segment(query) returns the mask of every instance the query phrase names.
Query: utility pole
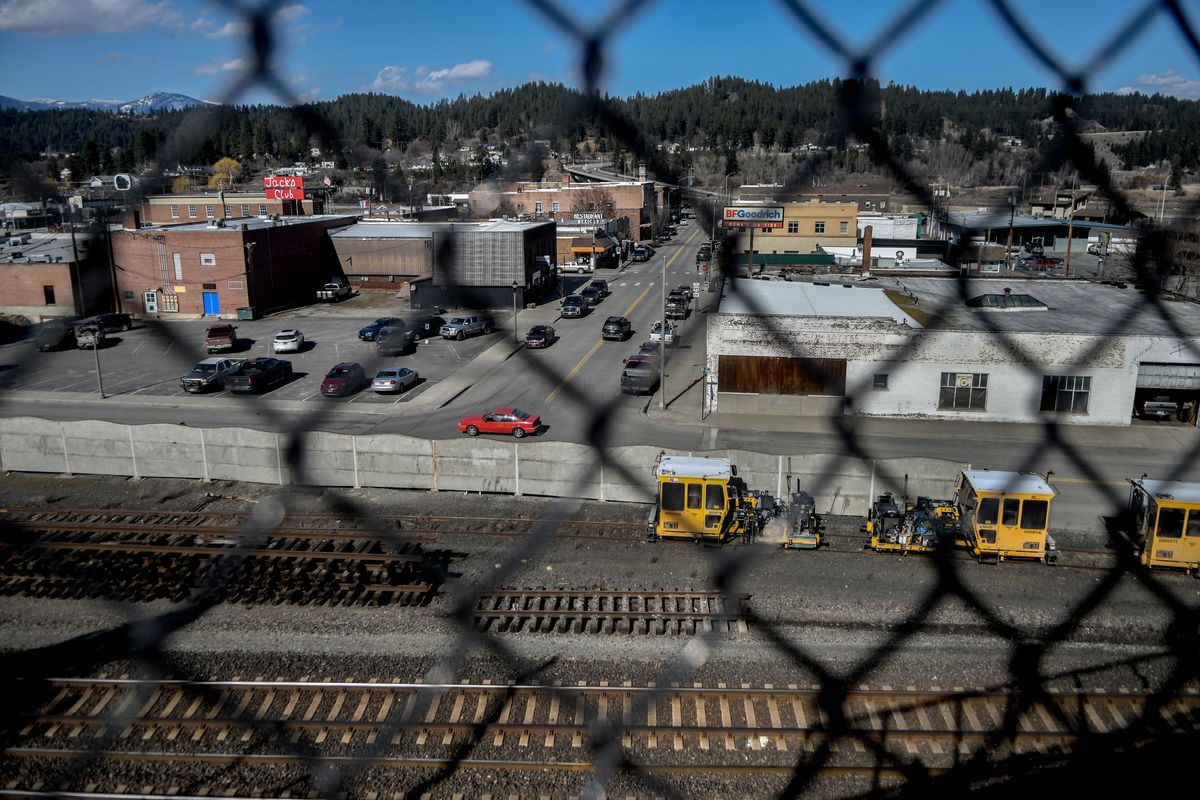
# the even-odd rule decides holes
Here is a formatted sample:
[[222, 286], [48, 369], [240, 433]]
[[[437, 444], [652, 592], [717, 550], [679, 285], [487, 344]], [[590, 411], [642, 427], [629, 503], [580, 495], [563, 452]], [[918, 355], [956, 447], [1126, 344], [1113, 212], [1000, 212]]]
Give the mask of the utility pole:
[[1012, 254], [1013, 236], [1015, 213], [1015, 195], [1009, 195], [1008, 200], [1010, 207], [1010, 222], [1008, 230], [1008, 235], [1006, 251], [1006, 269], [1013, 270], [1012, 259]]
[[1074, 203], [1074, 199], [1072, 196], [1072, 206], [1070, 210], [1068, 229], [1068, 234], [1067, 249], [1064, 267], [1064, 279], [1069, 277], [1069, 273], [1071, 261], [1072, 245], [1073, 222], [1075, 210]]
[[666, 260], [665, 256], [660, 255], [662, 262], [661, 308], [662, 312], [661, 321], [660, 354], [660, 411], [665, 411], [665, 395], [666, 391], [665, 380], [665, 367], [667, 340], [667, 330], [668, 321], [666, 315], [666, 297], [665, 282]]
[[753, 278], [754, 274], [753, 267], [753, 258], [754, 252], [753, 248], [754, 242], [754, 236], [755, 228], [751, 227], [747, 262], [747, 278]]

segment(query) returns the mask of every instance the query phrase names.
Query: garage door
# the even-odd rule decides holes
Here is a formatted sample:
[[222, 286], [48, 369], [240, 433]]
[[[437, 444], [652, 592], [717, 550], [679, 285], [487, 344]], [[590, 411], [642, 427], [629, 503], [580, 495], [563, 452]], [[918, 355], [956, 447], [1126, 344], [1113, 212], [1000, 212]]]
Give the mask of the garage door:
[[1200, 390], [1200, 364], [1167, 364], [1143, 363], [1138, 365], [1137, 388], [1175, 389], [1188, 390]]

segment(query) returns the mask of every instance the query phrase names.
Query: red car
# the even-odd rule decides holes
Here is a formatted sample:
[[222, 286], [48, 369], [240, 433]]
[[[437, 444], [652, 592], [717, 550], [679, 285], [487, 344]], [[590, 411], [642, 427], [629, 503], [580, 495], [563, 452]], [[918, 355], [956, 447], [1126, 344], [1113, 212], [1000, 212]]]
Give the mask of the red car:
[[546, 348], [556, 340], [556, 334], [554, 328], [549, 325], [534, 325], [530, 329], [525, 338], [525, 347], [531, 349]]
[[355, 362], [343, 362], [334, 366], [325, 377], [320, 386], [321, 393], [326, 396], [344, 396], [356, 393], [369, 382], [361, 365]]
[[488, 413], [466, 417], [458, 422], [459, 431], [471, 436], [475, 436], [481, 433], [498, 434], [510, 434], [518, 439], [528, 435], [537, 433], [541, 426], [540, 416], [534, 415], [517, 408], [497, 408]]

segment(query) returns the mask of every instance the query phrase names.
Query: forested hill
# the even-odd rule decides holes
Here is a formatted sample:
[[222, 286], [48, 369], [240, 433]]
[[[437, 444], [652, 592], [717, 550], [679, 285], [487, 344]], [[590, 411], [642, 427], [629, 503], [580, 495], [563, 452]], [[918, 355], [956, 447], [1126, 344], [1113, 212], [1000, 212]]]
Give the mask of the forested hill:
[[[482, 139], [494, 143], [515, 143], [535, 138], [551, 140], [556, 147], [595, 135], [613, 149], [621, 145], [589, 111], [580, 93], [560, 84], [533, 83], [491, 94], [421, 105], [387, 95], [355, 94], [302, 107], [329, 123], [328, 135], [316, 143], [304, 116], [276, 106], [227, 106], [141, 118], [87, 110], [0, 111], [0, 159], [33, 162], [44, 151], [81, 152], [91, 141], [101, 154], [119, 148], [122, 163], [137, 164], [155, 157], [162, 163], [210, 163], [224, 155], [246, 158], [255, 153], [296, 160], [305, 157], [312, 142], [335, 154], [357, 146], [378, 149], [419, 141], [444, 149], [464, 139]], [[660, 94], [608, 100], [618, 115], [628, 118], [649, 143], [674, 142], [730, 150], [756, 146], [786, 150], [809, 143], [823, 146], [843, 144], [842, 82], [825, 80], [784, 88], [726, 76]], [[1001, 89], [975, 92], [923, 91], [910, 87], [872, 83], [864, 87], [868, 110], [900, 151], [949, 137], [963, 144], [1012, 136], [1034, 147], [1051, 135], [1052, 94], [1044, 89]], [[1137, 130], [1149, 133], [1116, 150], [1130, 168], [1168, 157], [1186, 167], [1200, 167], [1200, 103], [1164, 96], [1101, 94], [1082, 98], [1074, 106], [1084, 128], [1095, 130]]]

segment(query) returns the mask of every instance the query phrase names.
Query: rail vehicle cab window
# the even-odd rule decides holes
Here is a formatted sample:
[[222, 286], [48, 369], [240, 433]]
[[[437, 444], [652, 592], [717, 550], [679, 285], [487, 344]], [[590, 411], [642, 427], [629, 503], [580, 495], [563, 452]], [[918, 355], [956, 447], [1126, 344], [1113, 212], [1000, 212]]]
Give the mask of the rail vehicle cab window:
[[1190, 537], [1200, 537], [1200, 509], [1193, 508], [1189, 511], [1185, 531], [1185, 536]]
[[1157, 536], [1165, 538], [1180, 538], [1184, 527], [1185, 510], [1177, 508], [1161, 508], [1159, 512]]
[[1017, 526], [1019, 517], [1020, 500], [1016, 499], [1005, 499], [1002, 508], [1002, 525], [1007, 526]]
[[682, 511], [684, 508], [684, 496], [685, 488], [683, 484], [677, 483], [663, 483], [661, 493], [661, 506], [663, 511]]
[[992, 498], [988, 497], [980, 500], [976, 517], [979, 524], [991, 525], [996, 524], [998, 516], [999, 504], [998, 498]]
[[1044, 500], [1025, 500], [1023, 504], [1020, 528], [1034, 530], [1043, 530], [1047, 527], [1049, 503]]
[[702, 505], [702, 496], [703, 488], [702, 484], [696, 483], [687, 484], [687, 509], [700, 509]]
[[706, 488], [706, 509], [711, 510], [720, 510], [725, 508], [724, 487], [719, 484], [709, 484]]

